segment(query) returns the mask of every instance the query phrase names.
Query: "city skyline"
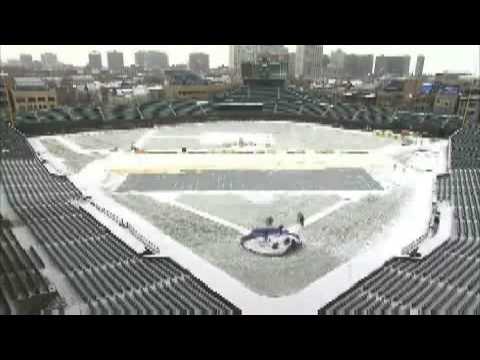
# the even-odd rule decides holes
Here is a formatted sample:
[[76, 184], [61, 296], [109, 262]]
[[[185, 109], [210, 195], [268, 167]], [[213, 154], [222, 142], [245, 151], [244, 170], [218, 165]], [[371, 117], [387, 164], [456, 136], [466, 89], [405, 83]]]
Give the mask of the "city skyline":
[[[229, 65], [229, 45], [2, 45], [2, 64], [11, 59], [18, 59], [21, 54], [31, 54], [34, 60], [40, 60], [40, 54], [50, 52], [56, 54], [60, 62], [77, 66], [84, 66], [88, 64], [88, 54], [92, 51], [101, 51], [104, 67], [107, 62], [106, 55], [108, 51], [116, 50], [124, 53], [125, 65], [135, 64], [134, 53], [139, 50], [155, 50], [167, 52], [171, 64], [188, 64], [188, 57], [191, 52], [203, 52], [209, 54], [211, 67], [217, 67], [223, 65]], [[424, 73], [433, 73], [447, 71], [466, 71], [475, 75], [479, 75], [479, 45], [324, 45], [324, 54], [330, 55], [331, 52], [339, 48], [348, 53], [382, 55], [410, 55], [412, 59], [409, 70], [411, 74], [415, 69], [415, 61], [417, 56], [421, 54], [425, 56]], [[291, 53], [296, 51], [296, 45], [286, 45]]]

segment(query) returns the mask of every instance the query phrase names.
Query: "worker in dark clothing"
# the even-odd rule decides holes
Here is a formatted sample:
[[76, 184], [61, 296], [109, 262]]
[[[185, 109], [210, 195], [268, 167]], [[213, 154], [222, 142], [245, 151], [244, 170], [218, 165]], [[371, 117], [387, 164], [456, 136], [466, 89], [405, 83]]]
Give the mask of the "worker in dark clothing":
[[274, 220], [272, 216], [268, 216], [270, 217], [267, 217], [266, 221], [266, 225], [267, 227], [271, 227], [273, 224]]
[[299, 212], [297, 216], [297, 221], [303, 228], [304, 226], [304, 220], [305, 222], [304, 216], [302, 212]]
[[263, 232], [263, 236], [265, 241], [267, 242], [269, 240], [268, 236], [269, 232], [269, 229], [270, 231], [273, 224], [274, 220], [272, 216], [268, 216], [270, 217], [267, 217], [265, 223], [266, 221], [266, 228], [261, 229], [257, 229]]

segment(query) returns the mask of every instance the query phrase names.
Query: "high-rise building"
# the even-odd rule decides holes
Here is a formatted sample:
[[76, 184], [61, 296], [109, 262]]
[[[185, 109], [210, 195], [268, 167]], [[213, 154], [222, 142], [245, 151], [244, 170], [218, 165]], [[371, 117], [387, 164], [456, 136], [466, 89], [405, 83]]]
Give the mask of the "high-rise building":
[[146, 51], [141, 50], [136, 52], [135, 52], [134, 56], [135, 60], [135, 64], [136, 66], [141, 68], [145, 68], [145, 65]]
[[295, 79], [295, 75], [296, 57], [296, 53], [294, 52], [292, 52], [288, 54], [288, 76], [289, 80], [293, 80]]
[[91, 69], [100, 70], [102, 69], [102, 58], [101, 53], [100, 53], [96, 51], [93, 51], [88, 54], [89, 59], [89, 64], [88, 64]]
[[169, 59], [167, 54], [163, 52], [157, 51], [148, 51], [140, 50], [135, 53], [135, 65], [146, 70], [164, 70], [169, 68]]
[[116, 73], [121, 73], [121, 72], [124, 67], [124, 61], [123, 54], [122, 52], [118, 52], [115, 50], [107, 53], [107, 58], [108, 68], [111, 72]]
[[296, 69], [295, 73], [297, 78], [301, 78], [307, 80], [318, 81], [322, 78], [323, 74], [322, 64], [323, 52], [323, 45], [297, 45], [296, 54]]
[[57, 55], [52, 53], [43, 53], [45, 54], [41, 54], [41, 57], [42, 67], [47, 70], [51, 70], [57, 67], [58, 66], [58, 62]]
[[21, 67], [22, 65], [19, 59], [8, 59], [7, 61], [7, 65], [13, 67]]
[[272, 55], [276, 56], [283, 55], [288, 55], [288, 49], [286, 46], [282, 45], [257, 45], [255, 50], [257, 55]]
[[374, 56], [372, 55], [345, 54], [343, 61], [343, 75], [348, 78], [358, 80], [367, 78], [372, 72], [373, 68], [374, 60]]
[[197, 74], [204, 74], [208, 73], [210, 67], [209, 62], [209, 55], [204, 53], [191, 53], [189, 56], [189, 66], [190, 70]]
[[33, 67], [33, 59], [32, 55], [28, 54], [20, 54], [20, 60], [21, 66], [28, 69], [32, 69]]
[[164, 70], [169, 68], [169, 59], [167, 54], [163, 52], [157, 51], [148, 51], [145, 56], [144, 62], [145, 61], [144, 65], [145, 69], [150, 70]]
[[423, 71], [425, 59], [425, 56], [423, 55], [418, 55], [417, 57], [415, 71], [415, 75], [416, 77], [420, 77], [423, 75]]
[[346, 53], [341, 50], [342, 49], [338, 49], [336, 50], [331, 52], [330, 59], [330, 63], [333, 68], [338, 72], [342, 72], [344, 67], [344, 62], [346, 54]]
[[410, 55], [400, 56], [386, 56], [382, 55], [376, 57], [375, 62], [375, 68], [374, 73], [376, 77], [387, 76], [394, 76], [403, 77], [409, 75], [410, 63]]
[[229, 66], [232, 71], [233, 75], [238, 79], [241, 75], [241, 64], [244, 62], [250, 62], [255, 61], [256, 57], [256, 45], [230, 45], [229, 54]]

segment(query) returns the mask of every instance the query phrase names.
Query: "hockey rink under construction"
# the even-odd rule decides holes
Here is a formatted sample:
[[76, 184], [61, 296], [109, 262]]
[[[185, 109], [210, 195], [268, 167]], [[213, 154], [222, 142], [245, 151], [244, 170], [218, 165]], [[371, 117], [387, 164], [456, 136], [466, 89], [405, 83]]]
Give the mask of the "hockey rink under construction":
[[[32, 138], [31, 143], [52, 168], [67, 175], [87, 195], [134, 226], [161, 250], [156, 256], [170, 256], [241, 308], [244, 313], [314, 313], [322, 303], [327, 302], [424, 233], [429, 221], [435, 175], [446, 171], [446, 141], [438, 141], [414, 139], [413, 144], [404, 147], [398, 137], [331, 128], [326, 126], [285, 122], [224, 122], [167, 126], [146, 129], [121, 130]], [[266, 217], [273, 216], [274, 224], [294, 228], [298, 211], [305, 215], [305, 226], [301, 231], [305, 241], [305, 247], [284, 257], [272, 258], [259, 256], [244, 250], [238, 240], [254, 227], [264, 226]], [[140, 251], [143, 247], [128, 236], [123, 240]]]

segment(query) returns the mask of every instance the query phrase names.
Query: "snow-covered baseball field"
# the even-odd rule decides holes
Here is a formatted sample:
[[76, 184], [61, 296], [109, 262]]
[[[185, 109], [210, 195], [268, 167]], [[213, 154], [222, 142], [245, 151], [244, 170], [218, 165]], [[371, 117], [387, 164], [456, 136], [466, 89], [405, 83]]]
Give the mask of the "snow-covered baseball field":
[[[324, 304], [394, 255], [424, 232], [429, 220], [435, 175], [446, 170], [446, 141], [416, 141], [413, 145], [402, 146], [400, 140], [364, 132], [335, 129], [320, 125], [283, 122], [225, 122], [204, 124], [187, 124], [149, 129], [122, 130], [33, 138], [29, 140], [52, 169], [66, 173], [85, 194], [126, 220], [161, 249], [159, 256], [170, 256], [242, 309], [243, 314], [313, 314]], [[271, 215], [276, 223], [293, 228], [299, 211], [305, 215], [305, 227], [302, 231], [306, 244], [304, 248], [283, 258], [266, 258], [247, 252], [240, 246], [239, 239], [253, 227], [263, 226], [266, 218]], [[217, 157], [207, 154], [196, 154], [198, 162], [181, 153], [182, 146], [192, 150], [213, 151], [246, 148], [274, 153], [282, 160], [266, 161], [265, 154], [248, 154], [248, 160], [241, 163], [227, 154]], [[158, 186], [168, 164], [169, 171], [176, 165], [181, 177], [169, 179], [171, 186]], [[194, 170], [198, 164], [207, 180], [200, 184], [194, 174], [186, 182], [181, 170]], [[321, 183], [317, 188], [304, 180], [308, 169], [318, 171], [313, 185]], [[147, 151], [179, 151], [171, 154], [133, 153], [132, 147]], [[244, 166], [250, 170], [241, 186], [230, 183], [238, 180]], [[142, 244], [135, 244], [135, 238], [126, 234], [124, 241], [134, 248], [142, 249]], [[220, 169], [230, 169], [235, 175], [214, 172]], [[287, 152], [293, 149], [301, 151], [290, 158]], [[285, 167], [302, 171], [286, 173]], [[112, 228], [116, 224], [100, 219]], [[310, 185], [308, 190], [302, 189], [303, 184]]]

